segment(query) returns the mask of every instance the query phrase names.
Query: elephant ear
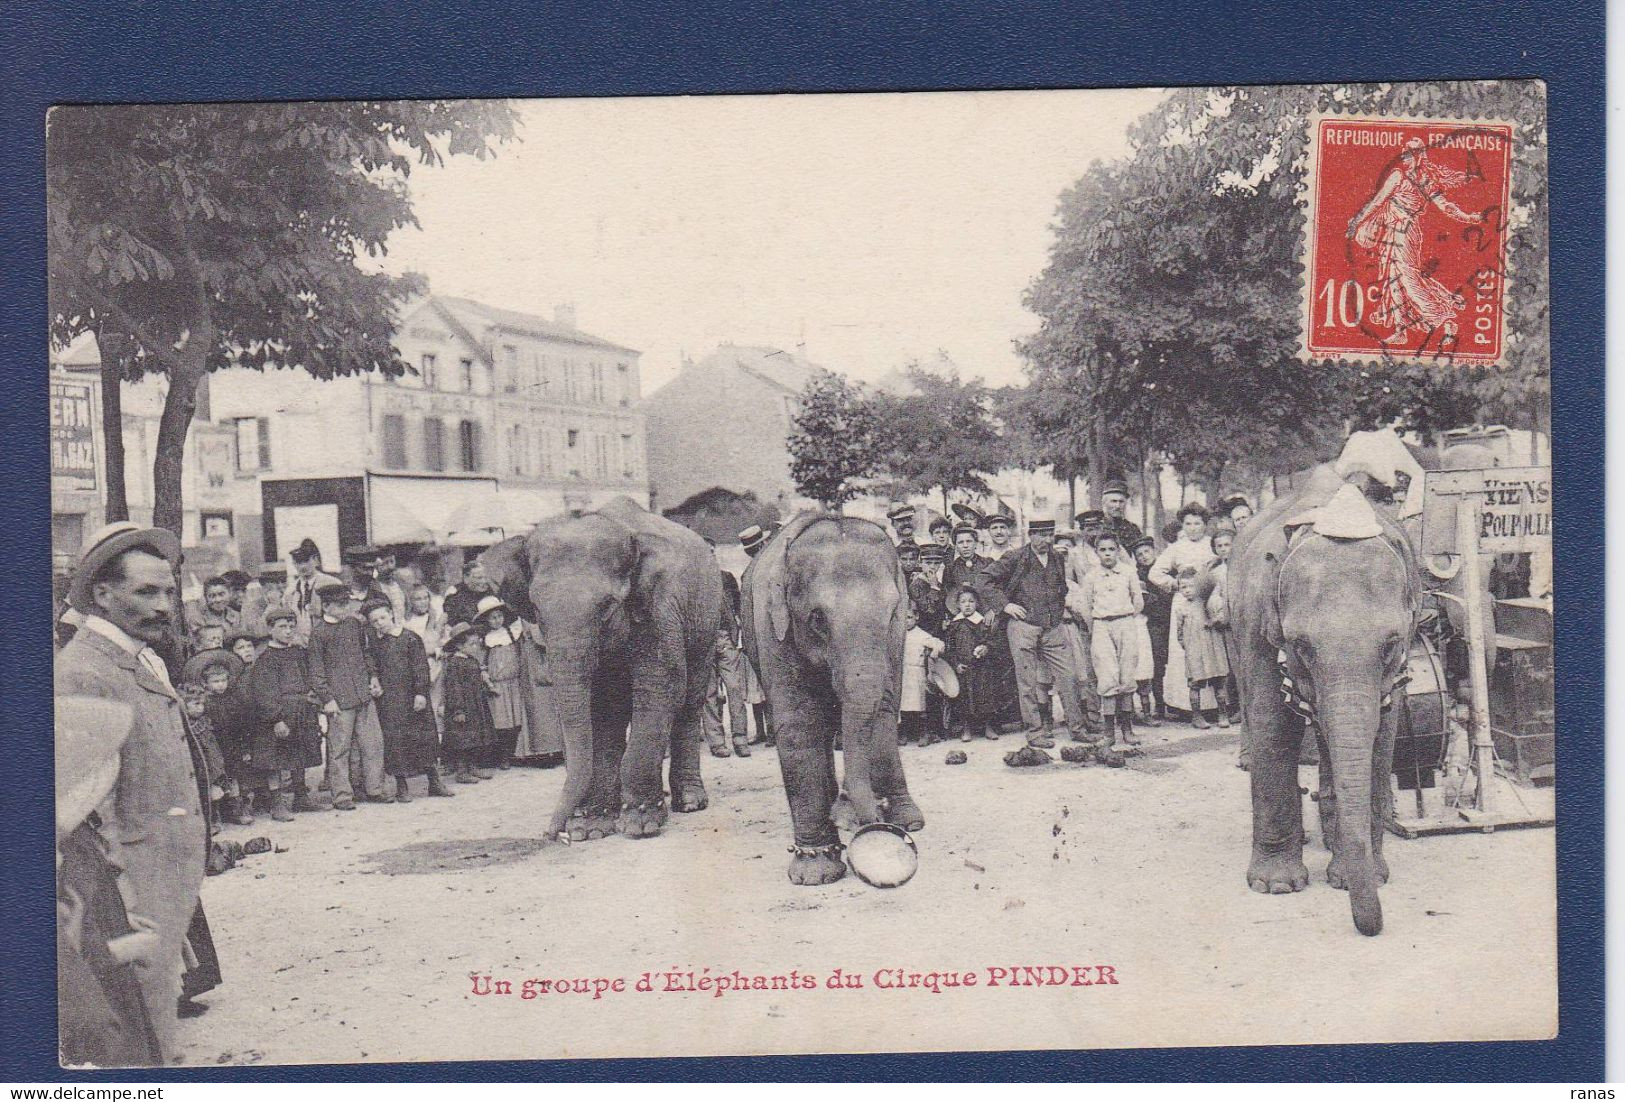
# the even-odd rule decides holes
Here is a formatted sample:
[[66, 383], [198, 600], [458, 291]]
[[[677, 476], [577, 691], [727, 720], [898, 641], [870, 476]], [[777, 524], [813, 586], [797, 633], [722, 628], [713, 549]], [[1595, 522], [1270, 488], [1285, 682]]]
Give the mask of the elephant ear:
[[781, 643], [787, 638], [791, 622], [787, 588], [786, 559], [790, 548], [798, 537], [813, 523], [826, 518], [827, 514], [809, 511], [797, 515], [769, 541], [752, 563], [753, 576], [761, 579], [760, 586], [765, 592], [765, 613], [774, 638]]
[[507, 538], [483, 552], [479, 558], [499, 597], [523, 618], [535, 622], [536, 612], [529, 595], [531, 568], [527, 536], [520, 535]]

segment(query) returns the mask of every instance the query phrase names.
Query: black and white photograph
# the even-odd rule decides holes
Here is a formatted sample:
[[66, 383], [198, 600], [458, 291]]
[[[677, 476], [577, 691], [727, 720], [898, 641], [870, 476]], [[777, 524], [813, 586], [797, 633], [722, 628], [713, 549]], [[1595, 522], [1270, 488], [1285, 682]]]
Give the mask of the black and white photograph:
[[587, 98], [59, 105], [45, 118], [59, 1048], [66, 1069], [1541, 1040], [1558, 1035], [1557, 795], [1546, 85], [1537, 79], [1405, 83]]

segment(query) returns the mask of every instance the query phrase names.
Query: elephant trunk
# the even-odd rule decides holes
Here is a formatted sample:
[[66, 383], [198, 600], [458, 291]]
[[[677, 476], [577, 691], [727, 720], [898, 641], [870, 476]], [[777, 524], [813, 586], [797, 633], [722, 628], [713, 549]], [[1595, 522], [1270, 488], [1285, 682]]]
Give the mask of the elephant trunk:
[[1372, 783], [1386, 783], [1386, 778], [1372, 778], [1373, 748], [1381, 730], [1380, 689], [1374, 685], [1334, 687], [1320, 698], [1317, 709], [1330, 754], [1337, 813], [1336, 859], [1345, 879], [1355, 926], [1365, 936], [1380, 934], [1383, 923], [1376, 868], [1372, 850]]
[[549, 828], [550, 834], [556, 835], [561, 832], [588, 792], [593, 779], [593, 731], [591, 677], [584, 671], [563, 671], [555, 667], [552, 671], [554, 682], [552, 694], [558, 712], [564, 739], [566, 776]]
[[876, 764], [881, 751], [882, 725], [897, 720], [887, 690], [889, 681], [887, 665], [879, 661], [860, 659], [844, 663], [833, 679], [841, 707], [841, 728], [843, 756], [843, 777], [848, 798], [860, 824], [879, 821], [882, 817], [876, 790]]

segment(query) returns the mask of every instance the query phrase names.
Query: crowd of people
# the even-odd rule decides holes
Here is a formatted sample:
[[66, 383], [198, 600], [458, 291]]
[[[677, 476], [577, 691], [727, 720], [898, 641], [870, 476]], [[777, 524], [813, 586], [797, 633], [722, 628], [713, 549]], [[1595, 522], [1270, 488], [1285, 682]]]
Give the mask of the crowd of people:
[[1056, 746], [1051, 730], [1059, 718], [1075, 748], [1063, 756], [1118, 766], [1141, 745], [1137, 725], [1154, 726], [1174, 720], [1163, 689], [1171, 654], [1187, 682], [1189, 722], [1196, 728], [1231, 726], [1236, 707], [1222, 582], [1235, 533], [1252, 515], [1252, 504], [1241, 494], [1224, 499], [1211, 511], [1199, 504], [1185, 505], [1159, 541], [1126, 517], [1127, 485], [1115, 479], [1102, 487], [1102, 508], [1076, 514], [1076, 528], [1059, 530], [1052, 519], [1029, 520], [1024, 544], [1015, 540], [1015, 520], [1002, 510], [984, 513], [960, 504], [930, 521], [923, 544], [915, 535], [917, 511], [906, 503], [888, 511], [910, 593], [899, 738], [923, 746], [948, 738], [966, 742], [1021, 730], [1033, 751]]
[[[121, 521], [99, 532], [69, 581], [57, 635], [60, 1012], [64, 1061], [104, 1066], [156, 1064], [174, 1057], [176, 1016], [202, 1012], [196, 997], [222, 980], [199, 894], [204, 875], [228, 871], [242, 851], [220, 837], [220, 827], [452, 796], [514, 765], [562, 765], [563, 733], [552, 705], [536, 626], [513, 615], [474, 556], [444, 591], [375, 547], [348, 548], [339, 573], [325, 572], [317, 546], [308, 540], [254, 577], [235, 569], [206, 579], [196, 600], [181, 603], [176, 588], [180, 549], [172, 533]], [[1078, 747], [1111, 765], [1139, 744], [1135, 725], [1168, 721], [1161, 685], [1171, 646], [1183, 654], [1196, 726], [1229, 723], [1223, 609], [1195, 581], [1222, 569], [1233, 530], [1251, 511], [1245, 500], [1226, 502], [1216, 523], [1198, 505], [1182, 509], [1178, 533], [1161, 548], [1124, 516], [1126, 486], [1111, 483], [1100, 511], [1079, 513], [1075, 532], [1035, 519], [1018, 545], [1011, 516], [960, 508], [930, 522], [928, 543], [915, 540], [911, 506], [890, 511], [910, 595], [899, 738], [922, 745], [1023, 731], [1034, 752], [1053, 746], [1054, 702]], [[749, 757], [752, 745], [773, 745], [772, 711], [742, 651], [739, 580], [722, 570], [725, 599], [702, 728], [712, 755]], [[773, 534], [756, 527], [739, 534], [746, 555], [756, 555]], [[952, 669], [958, 692], [948, 693], [934, 660]]]
[[199, 896], [203, 876], [228, 871], [246, 849], [219, 836], [222, 825], [252, 825], [260, 815], [282, 823], [311, 812], [353, 812], [362, 804], [405, 804], [419, 797], [447, 798], [516, 764], [562, 765], [563, 734], [549, 700], [534, 627], [512, 615], [475, 558], [466, 563], [456, 584], [439, 593], [374, 547], [349, 548], [341, 575], [325, 573], [315, 544], [306, 540], [290, 554], [292, 570], [268, 566], [257, 579], [236, 570], [206, 579], [195, 602], [177, 602], [178, 543], [171, 533], [122, 521], [99, 532], [71, 578], [57, 632], [59, 933], [61, 1038], [65, 1063], [105, 1066], [158, 1064], [174, 1056], [174, 1020], [206, 1009], [195, 998], [222, 980]]

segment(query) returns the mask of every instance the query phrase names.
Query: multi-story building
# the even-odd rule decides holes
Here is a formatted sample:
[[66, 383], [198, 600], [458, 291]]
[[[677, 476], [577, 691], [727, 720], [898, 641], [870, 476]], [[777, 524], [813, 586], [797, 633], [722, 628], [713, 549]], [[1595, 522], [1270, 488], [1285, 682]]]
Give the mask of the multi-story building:
[[[324, 563], [337, 565], [340, 548], [364, 542], [392, 545], [483, 540], [526, 527], [543, 516], [624, 494], [648, 504], [637, 352], [576, 329], [568, 309], [549, 319], [436, 295], [406, 306], [395, 343], [412, 373], [392, 379], [370, 374], [319, 381], [301, 370], [229, 370], [208, 377], [187, 445], [185, 546], [221, 546], [221, 564], [250, 567], [283, 557], [307, 535], [322, 549]], [[99, 356], [81, 340], [53, 364], [53, 533], [60, 552], [73, 557], [100, 521], [103, 444], [100, 431]], [[132, 517], [150, 518], [151, 449], [165, 392], [162, 378], [122, 388]]]
[[718, 491], [741, 498], [747, 496], [786, 515], [804, 503], [792, 482], [787, 442], [797, 399], [818, 368], [796, 353], [770, 347], [723, 344], [700, 360], [684, 360], [678, 375], [649, 396], [643, 404], [655, 507], [681, 513], [700, 495]]

